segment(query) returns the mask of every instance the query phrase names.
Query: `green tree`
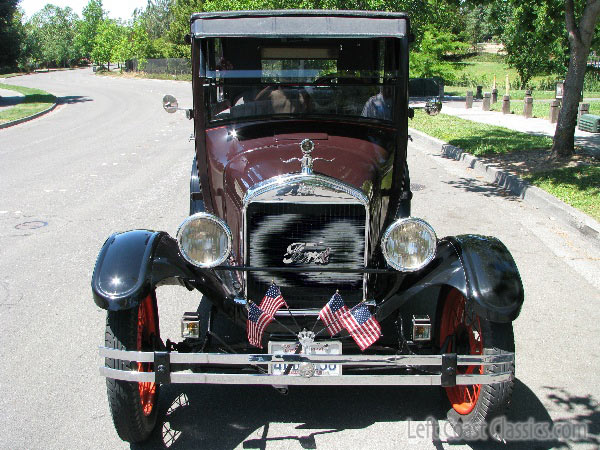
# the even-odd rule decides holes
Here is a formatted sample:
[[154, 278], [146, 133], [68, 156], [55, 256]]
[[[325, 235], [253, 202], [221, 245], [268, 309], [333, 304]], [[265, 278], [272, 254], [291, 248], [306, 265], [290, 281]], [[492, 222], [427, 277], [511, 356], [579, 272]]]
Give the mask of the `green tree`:
[[158, 39], [163, 37], [166, 35], [172, 20], [172, 8], [173, 0], [148, 0], [147, 6], [143, 11], [139, 12], [139, 18], [144, 24], [151, 39]]
[[507, 53], [507, 62], [517, 70], [521, 81], [521, 87], [524, 88], [534, 76], [542, 74], [559, 72], [564, 70], [565, 59], [564, 54], [564, 25], [562, 19], [564, 15], [560, 2], [556, 0], [512, 0], [514, 8], [512, 20], [508, 23], [502, 36], [502, 40]]
[[38, 61], [46, 65], [66, 66], [80, 59], [81, 55], [74, 44], [75, 38], [75, 27], [78, 20], [78, 16], [73, 11], [70, 7], [61, 8], [55, 5], [47, 4], [44, 8], [33, 15], [27, 28], [31, 38], [37, 43], [37, 47], [33, 53]]
[[95, 38], [100, 24], [106, 16], [106, 13], [103, 9], [103, 5], [101, 0], [89, 0], [88, 4], [83, 8], [82, 15], [82, 20], [78, 21], [76, 32], [76, 44], [84, 57], [90, 58], [94, 44]]
[[149, 35], [144, 25], [139, 19], [134, 22], [129, 35], [130, 47], [130, 58], [134, 58], [142, 63], [149, 58], [154, 57], [155, 52]]
[[99, 24], [92, 51], [91, 56], [96, 63], [102, 64], [106, 63], [109, 70], [110, 70], [110, 62], [113, 61], [119, 57], [120, 46], [122, 31], [116, 21], [111, 19], [105, 19]]
[[429, 27], [424, 33], [420, 45], [419, 51], [413, 53], [411, 57], [411, 77], [440, 77], [446, 80], [451, 79], [454, 75], [454, 70], [452, 64], [444, 59], [449, 55], [454, 55], [463, 53], [468, 50], [469, 44], [462, 42], [456, 40], [456, 36], [452, 33], [439, 31]]
[[167, 33], [167, 37], [170, 43], [173, 44], [175, 53], [177, 57], [190, 57], [190, 50], [189, 46], [184, 44], [184, 36], [190, 33], [190, 20], [191, 14], [203, 11], [203, 0], [175, 0], [171, 8], [172, 12], [172, 20]]
[[17, 7], [20, 0], [3, 0], [0, 3], [0, 71], [4, 68], [9, 69], [15, 67], [20, 54], [21, 42], [23, 38], [23, 32], [20, 20], [20, 16]]

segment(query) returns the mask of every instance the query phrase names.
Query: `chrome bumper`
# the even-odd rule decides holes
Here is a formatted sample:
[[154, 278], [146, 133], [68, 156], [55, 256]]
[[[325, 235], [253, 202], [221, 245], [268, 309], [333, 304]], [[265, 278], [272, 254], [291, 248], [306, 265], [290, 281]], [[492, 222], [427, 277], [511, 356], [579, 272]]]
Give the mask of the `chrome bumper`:
[[[155, 372], [144, 372], [121, 370], [104, 367], [100, 367], [100, 374], [108, 378], [136, 382], [216, 384], [263, 385], [416, 385], [437, 385], [446, 386], [499, 383], [510, 380], [513, 376], [507, 365], [514, 363], [514, 353], [490, 355], [458, 355], [454, 354], [434, 355], [334, 355], [227, 354], [205, 353], [151, 352], [127, 351], [100, 347], [99, 352], [101, 357], [127, 361], [154, 363]], [[439, 374], [378, 375], [352, 375], [303, 377], [298, 375], [272, 375], [265, 373], [248, 374], [244, 373], [193, 373], [186, 371], [171, 371], [170, 366], [176, 363], [179, 367], [187, 365], [207, 365], [255, 366], [256, 365], [283, 364], [337, 364], [343, 367], [362, 366], [375, 366], [393, 368], [413, 368], [422, 366], [439, 367]], [[507, 364], [506, 370], [488, 374], [461, 374], [457, 372], [457, 366], [482, 365], [493, 364]]]

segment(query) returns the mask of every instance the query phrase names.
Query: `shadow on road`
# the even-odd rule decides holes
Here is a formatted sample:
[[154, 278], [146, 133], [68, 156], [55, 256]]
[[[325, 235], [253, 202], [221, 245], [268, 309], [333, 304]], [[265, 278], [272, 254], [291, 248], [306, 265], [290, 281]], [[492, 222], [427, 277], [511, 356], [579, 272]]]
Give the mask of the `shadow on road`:
[[471, 192], [481, 194], [487, 197], [501, 197], [513, 201], [519, 200], [519, 198], [503, 187], [492, 185], [479, 180], [461, 177], [456, 180], [449, 181], [444, 183], [450, 186], [467, 192]]
[[0, 107], [7, 107], [14, 106], [18, 104], [22, 103], [25, 97], [23, 96], [0, 96]]
[[600, 448], [600, 403], [590, 395], [581, 396], [572, 394], [563, 388], [547, 387], [543, 387], [548, 391], [547, 398], [551, 400], [558, 408], [568, 414], [571, 421], [579, 423], [588, 423], [587, 437], [582, 442], [593, 444], [594, 448]]
[[[288, 444], [308, 449], [317, 449], [316, 437], [327, 434], [331, 436], [349, 429], [364, 429], [376, 423], [390, 423], [390, 432], [399, 427], [403, 435], [411, 435], [411, 421], [423, 422], [430, 419], [433, 423], [446, 419], [447, 402], [440, 388], [406, 387], [363, 387], [358, 389], [351, 387], [292, 387], [288, 396], [282, 396], [269, 387], [190, 385], [171, 385], [162, 387], [158, 423], [153, 435], [145, 445], [132, 445], [132, 448], [160, 448], [183, 449], [191, 448], [232, 449], [238, 446], [249, 449], [263, 449], [270, 443]], [[511, 422], [533, 420], [552, 424], [552, 420], [542, 403], [528, 387], [516, 379], [512, 405], [506, 419]], [[501, 447], [518, 449], [545, 448], [555, 446], [558, 442], [535, 442], [525, 441]], [[495, 443], [467, 443], [474, 449], [498, 448]], [[430, 442], [435, 448], [442, 448], [441, 441], [433, 436]], [[288, 425], [281, 434], [281, 424], [297, 424], [290, 433]], [[453, 445], [465, 442], [452, 441]]]
[[85, 96], [75, 95], [77, 96], [68, 96], [58, 97], [56, 102], [60, 105], [69, 104], [73, 104], [93, 101], [93, 99]]

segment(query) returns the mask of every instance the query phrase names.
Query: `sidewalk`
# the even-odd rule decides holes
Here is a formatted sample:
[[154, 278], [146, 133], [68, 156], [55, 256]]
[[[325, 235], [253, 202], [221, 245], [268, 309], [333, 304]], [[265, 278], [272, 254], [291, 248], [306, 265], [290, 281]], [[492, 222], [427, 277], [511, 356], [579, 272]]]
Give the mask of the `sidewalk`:
[[[442, 113], [473, 121], [499, 126], [526, 133], [542, 135], [553, 137], [555, 132], [556, 124], [552, 124], [546, 119], [535, 118], [525, 119], [522, 115], [514, 114], [509, 114], [505, 115], [500, 112], [488, 111], [482, 111], [482, 102], [474, 102], [472, 109], [465, 109], [465, 101], [450, 101], [443, 103]], [[575, 136], [575, 143], [583, 148], [584, 151], [600, 159], [600, 133], [590, 133], [576, 129]]]

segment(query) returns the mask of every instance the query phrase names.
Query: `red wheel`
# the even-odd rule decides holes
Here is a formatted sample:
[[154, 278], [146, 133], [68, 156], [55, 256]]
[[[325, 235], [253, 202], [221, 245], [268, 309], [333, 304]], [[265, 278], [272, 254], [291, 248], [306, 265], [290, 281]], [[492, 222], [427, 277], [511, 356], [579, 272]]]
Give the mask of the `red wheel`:
[[[129, 442], [140, 442], [146, 440], [150, 435], [156, 423], [158, 406], [159, 390], [159, 384], [151, 382], [130, 382], [106, 378], [108, 399], [115, 428], [120, 438]], [[155, 295], [153, 291], [141, 301], [139, 305], [129, 310], [117, 311], [109, 311], [107, 315], [105, 346], [112, 348], [136, 351], [155, 351], [160, 338], [159, 322]], [[107, 367], [123, 370], [146, 372], [153, 371], [153, 364], [124, 361], [107, 358], [106, 363]]]
[[[137, 333], [137, 351], [153, 351], [155, 339], [159, 337], [157, 321], [155, 302], [152, 295], [148, 295], [141, 303], [138, 310]], [[150, 416], [155, 405], [156, 399], [157, 387], [156, 383], [148, 382], [140, 382], [138, 386], [139, 393], [142, 410], [145, 416]], [[141, 372], [149, 372], [153, 370], [151, 363], [138, 363], [137, 370]]]
[[[444, 305], [440, 326], [440, 345], [444, 344], [448, 338], [447, 353], [483, 355], [483, 342], [479, 317], [475, 316], [470, 320], [465, 320], [465, 299], [459, 291], [453, 289], [448, 296]], [[479, 398], [481, 390], [481, 385], [472, 385], [447, 387], [446, 392], [452, 406], [459, 414], [469, 414], [474, 408]], [[483, 373], [483, 366], [459, 366], [458, 374], [479, 374]]]
[[[514, 352], [514, 337], [511, 323], [494, 323], [467, 311], [467, 300], [457, 289], [451, 289], [442, 299], [443, 303], [438, 324], [439, 347], [447, 346], [445, 352], [461, 355], [476, 355]], [[464, 437], [471, 439], [484, 436], [480, 431], [487, 426], [493, 418], [503, 413], [510, 403], [514, 380], [490, 384], [474, 385], [460, 385], [444, 388], [452, 408], [449, 414], [450, 422], [455, 426], [455, 430]], [[514, 364], [503, 363], [490, 365], [459, 366], [458, 374], [490, 374], [496, 372], [512, 372], [514, 378]]]

